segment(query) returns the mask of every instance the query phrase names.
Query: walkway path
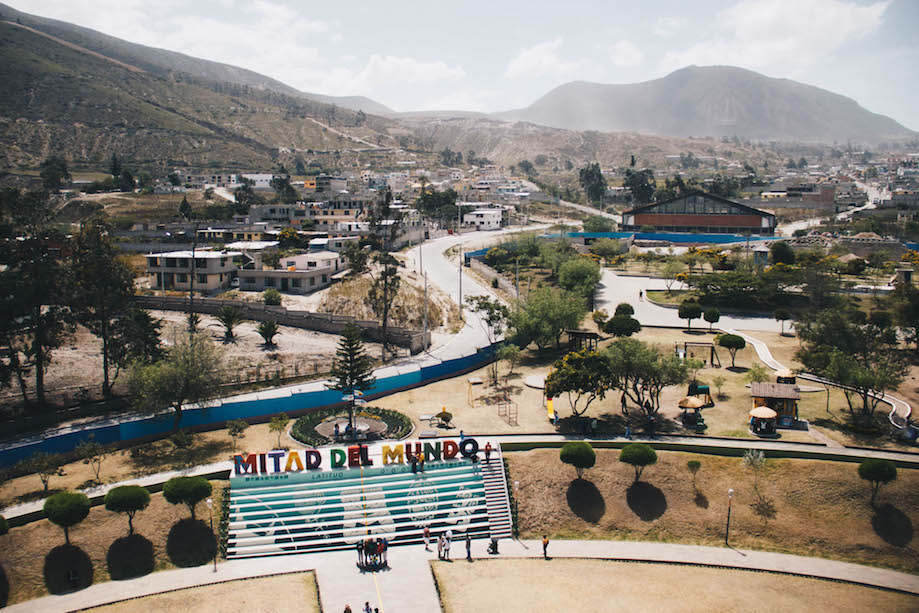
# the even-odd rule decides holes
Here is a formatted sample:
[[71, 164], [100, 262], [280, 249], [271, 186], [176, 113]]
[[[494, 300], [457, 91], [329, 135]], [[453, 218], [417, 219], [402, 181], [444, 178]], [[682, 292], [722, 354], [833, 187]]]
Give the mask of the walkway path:
[[[235, 560], [221, 563], [215, 573], [212, 566], [158, 572], [137, 579], [101, 583], [71, 594], [45, 597], [12, 606], [7, 609], [10, 613], [35, 613], [69, 611], [176, 589], [241, 579], [299, 571], [316, 570], [322, 607], [329, 611], [340, 611], [348, 603], [356, 612], [366, 601], [383, 612], [416, 613], [433, 613], [441, 609], [429, 562], [436, 557], [434, 545], [429, 553], [420, 545], [392, 547], [389, 553], [390, 569], [372, 573], [361, 572], [356, 565], [356, 554], [351, 551]], [[550, 558], [584, 558], [701, 565], [783, 573], [849, 582], [919, 595], [919, 576], [891, 570], [823, 559], [768, 552], [718, 547], [642, 542], [591, 540], [552, 540], [549, 548]], [[473, 544], [473, 558], [533, 558], [542, 556], [540, 541], [501, 541], [499, 556], [488, 556], [486, 552], [487, 540], [475, 540]], [[454, 563], [466, 564], [463, 542], [455, 542], [452, 548]]]

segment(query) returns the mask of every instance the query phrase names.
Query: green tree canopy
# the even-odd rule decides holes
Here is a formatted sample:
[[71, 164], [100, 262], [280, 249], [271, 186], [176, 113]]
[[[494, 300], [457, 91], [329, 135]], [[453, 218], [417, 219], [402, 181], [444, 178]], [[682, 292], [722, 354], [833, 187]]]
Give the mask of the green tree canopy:
[[599, 265], [591, 259], [584, 257], [576, 257], [564, 262], [559, 269], [558, 275], [559, 285], [564, 289], [584, 297], [591, 304], [601, 277], [601, 270]]
[[858, 467], [858, 475], [863, 480], [871, 482], [872, 488], [871, 505], [875, 505], [878, 492], [881, 486], [894, 481], [897, 477], [897, 469], [893, 462], [885, 459], [869, 458], [861, 462]]
[[[614, 221], [608, 218], [598, 215], [590, 215], [583, 223], [583, 231], [593, 233], [608, 233], [614, 231]], [[606, 239], [609, 240], [616, 240], [614, 239]]]
[[631, 304], [626, 302], [622, 302], [617, 305], [614, 312], [614, 316], [634, 316], [634, 308]]
[[70, 181], [72, 177], [68, 169], [67, 162], [64, 157], [57, 155], [51, 155], [40, 163], [40, 175], [44, 189], [50, 192], [57, 193], [65, 183]]
[[687, 330], [691, 329], [691, 323], [693, 319], [699, 318], [702, 314], [702, 307], [697, 302], [688, 300], [683, 302], [679, 307], [678, 314], [679, 318], [687, 320]]
[[43, 507], [44, 515], [53, 523], [63, 528], [65, 535], [65, 542], [69, 545], [69, 529], [83, 521], [88, 516], [91, 505], [89, 499], [85, 494], [66, 491], [54, 494], [46, 499]]
[[714, 307], [710, 307], [712, 308], [706, 309], [703, 315], [704, 320], [710, 324], [710, 333], [712, 330], [712, 326], [720, 320], [720, 311]]
[[633, 317], [626, 315], [616, 315], [604, 323], [602, 327], [603, 331], [618, 337], [628, 337], [638, 333], [641, 329], [641, 324]]
[[104, 503], [107, 510], [118, 513], [123, 513], [127, 515], [129, 524], [129, 535], [134, 533], [133, 522], [133, 518], [137, 512], [147, 508], [150, 502], [150, 494], [144, 487], [137, 485], [124, 485], [113, 488], [106, 493]]
[[[602, 202], [606, 192], [607, 187], [607, 183], [598, 163], [590, 163], [579, 170], [579, 183], [587, 195], [589, 200], [593, 202]], [[586, 231], [599, 231], [597, 230], [585, 230]], [[607, 230], [598, 230], [602, 232]]]
[[773, 264], [784, 264], [791, 265], [795, 264], [796, 259], [794, 250], [792, 248], [786, 241], [774, 241], [770, 246], [770, 258]]
[[195, 476], [191, 477], [172, 477], [163, 485], [163, 494], [166, 501], [173, 505], [184, 504], [188, 507], [192, 520], [196, 518], [196, 508], [197, 504], [209, 497], [212, 492], [212, 486], [204, 477]]
[[575, 468], [578, 480], [582, 478], [585, 470], [594, 466], [596, 461], [596, 455], [595, 451], [589, 443], [582, 441], [572, 441], [564, 444], [560, 451], [560, 459], [563, 463], [571, 465]]
[[574, 416], [582, 416], [594, 400], [603, 398], [612, 385], [609, 366], [606, 355], [586, 348], [580, 351], [569, 353], [553, 365], [552, 371], [546, 376], [545, 393], [547, 397], [554, 398], [566, 392]]
[[650, 419], [660, 407], [660, 394], [665, 387], [684, 383], [687, 377], [686, 366], [673, 353], [664, 353], [658, 348], [630, 338], [621, 338], [603, 350], [608, 357], [612, 379], [612, 387], [623, 391], [634, 404], [642, 408]]
[[731, 367], [734, 368], [735, 364], [736, 353], [746, 347], [746, 342], [744, 338], [738, 335], [732, 334], [721, 334], [716, 337], [716, 344], [728, 350], [732, 359]]
[[[352, 395], [356, 392], [365, 392], [369, 390], [375, 385], [376, 381], [372, 374], [373, 370], [373, 363], [370, 357], [365, 352], [359, 328], [353, 325], [348, 325], [344, 330], [333, 360], [328, 388], [340, 392], [344, 395]], [[349, 410], [349, 424], [353, 426], [354, 401], [348, 402]]]
[[644, 169], [637, 171], [630, 169], [626, 169], [625, 177], [623, 185], [630, 189], [633, 199], [640, 204], [645, 204], [650, 203], [655, 191], [655, 181], [653, 171], [649, 169]]
[[621, 244], [618, 240], [610, 238], [600, 238], [592, 243], [589, 248], [590, 253], [602, 258], [607, 264], [622, 252]]
[[629, 443], [624, 446], [621, 451], [619, 457], [619, 461], [630, 465], [634, 468], [635, 474], [635, 482], [639, 481], [644, 470], [647, 466], [655, 464], [658, 458], [654, 449], [648, 445], [643, 443]]
[[509, 319], [511, 327], [514, 331], [513, 343], [524, 348], [532, 342], [542, 351], [552, 342], [558, 347], [563, 332], [567, 329], [576, 329], [588, 311], [586, 303], [582, 297], [558, 288], [544, 287], [531, 292], [527, 300], [520, 309], [512, 313]]

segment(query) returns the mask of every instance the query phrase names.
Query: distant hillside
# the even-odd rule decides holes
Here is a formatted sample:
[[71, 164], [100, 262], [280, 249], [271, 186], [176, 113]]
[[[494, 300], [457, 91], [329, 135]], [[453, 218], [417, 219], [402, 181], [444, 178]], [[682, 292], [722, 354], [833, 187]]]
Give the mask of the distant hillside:
[[542, 125], [573, 130], [627, 131], [680, 137], [697, 136], [737, 136], [741, 138], [831, 143], [852, 141], [871, 144], [917, 137], [915, 133], [888, 117], [872, 113], [849, 98], [812, 86], [785, 79], [774, 79], [748, 70], [725, 66], [698, 67], [692, 66], [674, 72], [662, 78], [635, 84], [612, 85], [584, 82], [572, 82], [556, 88], [526, 108], [492, 115], [499, 119], [531, 122]]
[[302, 97], [356, 111], [381, 115], [392, 115], [396, 113], [384, 105], [363, 96], [331, 96], [302, 92], [279, 81], [249, 70], [221, 63], [196, 58], [179, 53], [132, 43], [86, 28], [65, 22], [27, 14], [0, 3], [2, 19], [18, 22], [100, 54], [139, 68], [156, 75], [165, 76], [173, 72], [183, 73], [208, 81], [229, 83], [263, 89], [293, 96]]
[[[342, 149], [365, 148], [369, 146], [322, 124], [329, 119], [331, 107], [319, 102], [245, 85], [213, 82], [179, 73], [157, 75], [135, 57], [109, 56], [49, 37], [57, 34], [39, 34], [18, 23], [0, 22], [0, 84], [0, 143], [0, 168], [34, 167], [49, 153], [61, 153], [78, 165], [101, 165], [114, 152], [124, 159], [137, 164], [165, 163], [245, 169], [270, 167], [278, 148], [305, 149]], [[388, 122], [369, 116], [364, 127], [352, 130], [355, 134], [377, 139], [379, 133], [366, 126], [384, 129]], [[355, 112], [338, 108], [333, 118], [337, 126], [356, 124]]]

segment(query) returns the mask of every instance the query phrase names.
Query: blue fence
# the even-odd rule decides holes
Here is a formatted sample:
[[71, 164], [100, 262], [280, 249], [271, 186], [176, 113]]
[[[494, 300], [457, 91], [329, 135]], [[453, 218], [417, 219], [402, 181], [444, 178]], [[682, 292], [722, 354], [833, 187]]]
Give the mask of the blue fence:
[[[9, 466], [39, 451], [50, 453], [67, 453], [73, 451], [77, 444], [92, 434], [98, 442], [105, 444], [125, 443], [137, 439], [162, 436], [171, 431], [174, 414], [168, 413], [163, 416], [155, 416], [117, 423], [90, 424], [78, 431], [46, 434], [39, 439], [9, 445], [0, 451], [0, 465]], [[296, 393], [286, 397], [235, 401], [227, 398], [218, 406], [183, 411], [180, 428], [201, 428], [235, 419], [256, 419], [282, 412], [303, 413], [341, 403], [341, 393], [330, 389], [310, 392]], [[469, 356], [454, 359], [421, 368], [413, 372], [378, 379], [374, 387], [364, 395], [369, 400], [411, 387], [415, 387], [475, 369], [487, 363], [492, 359], [494, 347], [486, 347]]]

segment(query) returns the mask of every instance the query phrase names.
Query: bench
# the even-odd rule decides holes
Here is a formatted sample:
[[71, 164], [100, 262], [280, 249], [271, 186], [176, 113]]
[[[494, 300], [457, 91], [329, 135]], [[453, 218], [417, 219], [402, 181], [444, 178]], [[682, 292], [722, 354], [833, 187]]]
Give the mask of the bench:
[[419, 420], [424, 421], [429, 421], [429, 422], [435, 419], [435, 415], [433, 414], [422, 414], [420, 415], [419, 416]]
[[419, 439], [432, 438], [436, 438], [439, 436], [438, 432], [431, 430], [424, 430], [419, 433]]

